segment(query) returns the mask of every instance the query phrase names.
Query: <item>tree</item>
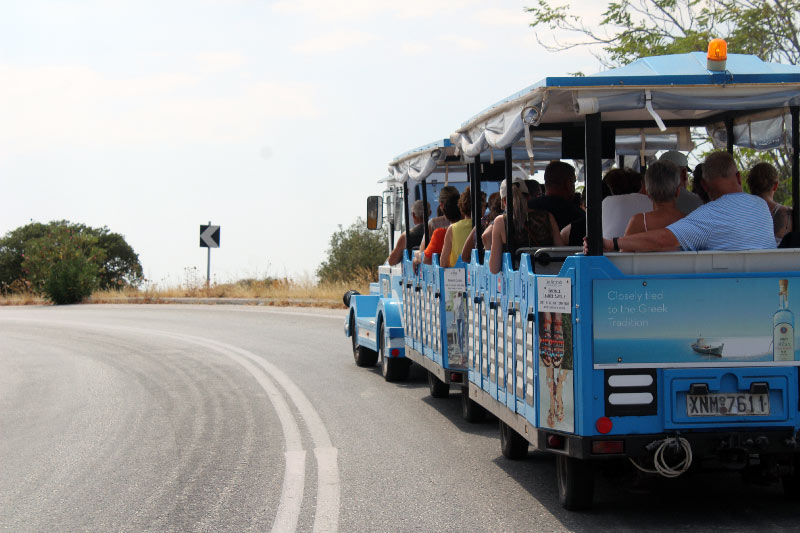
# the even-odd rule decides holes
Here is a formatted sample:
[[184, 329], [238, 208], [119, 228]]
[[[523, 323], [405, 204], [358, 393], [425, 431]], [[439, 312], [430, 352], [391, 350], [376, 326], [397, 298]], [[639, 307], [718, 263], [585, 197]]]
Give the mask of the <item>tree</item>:
[[[531, 24], [540, 43], [553, 52], [580, 46], [589, 46], [602, 49], [602, 54], [596, 54], [603, 65], [608, 67], [624, 65], [641, 57], [705, 50], [709, 39], [716, 37], [725, 38], [732, 52], [757, 55], [761, 60], [797, 64], [800, 59], [800, 42], [797, 37], [800, 26], [800, 0], [623, 0], [609, 3], [597, 26], [588, 25], [581, 16], [569, 11], [568, 6], [551, 5], [548, 0], [538, 0], [537, 7], [525, 8], [536, 17]], [[563, 31], [577, 35], [577, 40], [561, 41], [554, 37], [545, 42], [539, 30], [546, 29]]]
[[[609, 2], [597, 26], [588, 25], [581, 16], [570, 11], [568, 6], [553, 5], [547, 0], [538, 0], [538, 6], [525, 9], [536, 17], [530, 25], [536, 32], [537, 39], [547, 50], [558, 51], [583, 46], [591, 47], [597, 59], [606, 67], [622, 66], [642, 57], [705, 50], [710, 39], [719, 37], [727, 40], [729, 52], [755, 55], [765, 61], [798, 64], [800, 60], [800, 0], [625, 0]], [[786, 152], [778, 150], [760, 152], [736, 148], [735, 155], [740, 168], [746, 169], [761, 161], [771, 162], [779, 171], [781, 184], [774, 200], [783, 203], [791, 203], [790, 186], [791, 166]], [[541, 29], [566, 31], [576, 36], [577, 40], [561, 41], [554, 37], [545, 42]]]
[[388, 239], [384, 231], [372, 231], [367, 229], [363, 219], [358, 218], [356, 222], [344, 230], [340, 224], [338, 230], [331, 237], [326, 260], [322, 262], [316, 272], [321, 282], [353, 281], [368, 276], [370, 280], [377, 281], [377, 267], [384, 262], [388, 254]]
[[99, 288], [104, 290], [117, 289], [128, 286], [138, 286], [143, 280], [143, 269], [137, 255], [121, 234], [110, 232], [107, 226], [99, 229], [88, 228], [98, 239], [98, 247], [104, 251], [104, 263], [100, 265]]
[[143, 271], [137, 255], [121, 234], [113, 233], [106, 227], [94, 228], [82, 224], [61, 220], [45, 224], [34, 222], [10, 231], [0, 241], [0, 292], [12, 292], [17, 289], [29, 286], [30, 281], [29, 274], [23, 271], [23, 261], [29, 247], [38, 239], [67, 230], [78, 236], [92, 237], [96, 239], [95, 245], [104, 253], [92, 255], [97, 268], [98, 289], [111, 289], [138, 285], [143, 279]]
[[80, 232], [66, 225], [55, 225], [45, 235], [27, 242], [22, 268], [34, 291], [45, 295], [57, 305], [76, 303], [91, 295], [92, 291], [98, 287], [100, 265], [103, 261], [104, 251], [98, 247], [98, 237], [85, 232]]
[[46, 235], [48, 231], [48, 225], [34, 222], [8, 232], [0, 241], [0, 292], [4, 293], [14, 289], [26, 286], [22, 266], [27, 243]]

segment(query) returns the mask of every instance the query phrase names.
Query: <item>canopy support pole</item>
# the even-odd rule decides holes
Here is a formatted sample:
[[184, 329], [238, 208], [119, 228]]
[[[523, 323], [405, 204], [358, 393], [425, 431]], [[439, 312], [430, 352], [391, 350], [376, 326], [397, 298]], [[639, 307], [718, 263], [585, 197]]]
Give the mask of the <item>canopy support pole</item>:
[[[423, 209], [423, 213], [426, 213], [427, 208], [428, 204], [427, 191], [427, 183], [425, 178], [421, 181]], [[430, 242], [430, 232], [428, 223], [427, 218], [424, 222], [424, 235], [426, 247]], [[425, 218], [425, 215], [422, 216]]]
[[468, 168], [468, 175], [469, 173], [472, 202], [472, 223], [475, 233], [475, 239], [474, 248], [478, 250], [478, 259], [482, 264], [483, 256], [483, 244], [481, 236], [483, 227], [481, 225], [482, 214], [480, 208], [481, 187], [477, 172], [470, 164]]
[[[474, 162], [470, 165], [472, 169], [472, 178], [479, 188], [482, 177], [482, 171], [479, 153], [474, 159]], [[483, 264], [484, 258], [484, 249], [480, 233], [476, 228], [476, 237], [478, 253], [478, 259], [480, 264]], [[477, 198], [478, 205], [481, 199]], [[481, 228], [478, 224], [477, 228]], [[472, 197], [476, 199], [476, 196]], [[475, 220], [473, 223], [477, 223]]]
[[587, 214], [586, 221], [587, 255], [603, 255], [602, 210], [602, 167], [601, 150], [602, 142], [601, 113], [585, 114], [585, 157], [584, 164]]
[[[403, 183], [403, 192], [404, 214], [406, 230], [406, 249], [408, 253], [409, 259], [412, 259], [412, 254], [411, 241], [408, 237], [408, 232], [411, 228], [410, 227], [410, 216], [408, 198], [408, 194], [409, 190], [407, 181]], [[427, 223], [426, 226], [427, 229]]]
[[512, 164], [512, 150], [510, 147], [505, 149], [504, 173], [504, 177], [506, 184], [506, 189], [507, 193], [506, 198], [507, 201], [506, 220], [507, 246], [512, 258], [512, 265], [514, 262], [516, 248], [515, 244], [513, 212], [514, 212]]
[[729, 116], [730, 117], [726, 117], [725, 122], [726, 133], [727, 149], [728, 153], [732, 154], [734, 146], [734, 131], [733, 127], [734, 125], [733, 118]]
[[792, 152], [791, 156], [792, 164], [792, 229], [796, 232], [800, 230], [800, 106], [790, 106], [790, 111], [792, 119]]

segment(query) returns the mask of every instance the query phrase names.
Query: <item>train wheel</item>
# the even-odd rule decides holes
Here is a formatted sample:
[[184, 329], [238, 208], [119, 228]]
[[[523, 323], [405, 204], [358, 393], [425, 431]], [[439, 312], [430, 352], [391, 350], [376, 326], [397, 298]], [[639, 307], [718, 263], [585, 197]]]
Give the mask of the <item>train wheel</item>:
[[446, 398], [449, 396], [450, 386], [448, 383], [444, 383], [431, 372], [428, 372], [428, 379], [430, 395], [435, 398]]
[[792, 460], [792, 473], [780, 477], [786, 500], [795, 502], [800, 501], [800, 462], [796, 458]]
[[588, 509], [592, 506], [594, 487], [594, 469], [591, 462], [559, 454], [556, 459], [556, 467], [557, 485], [560, 503], [566, 510], [583, 510]]
[[528, 447], [528, 442], [518, 433], [512, 428], [501, 420], [499, 423], [500, 429], [501, 451], [503, 456], [511, 460], [519, 460], [527, 457]]
[[386, 356], [385, 336], [383, 328], [381, 326], [379, 336], [379, 349], [381, 368], [381, 372], [385, 380], [389, 382], [406, 380], [409, 373], [410, 361], [404, 358], [392, 358]]
[[350, 322], [350, 328], [353, 350], [354, 360], [357, 366], [362, 367], [371, 367], [376, 364], [378, 357], [377, 352], [357, 344], [357, 332], [355, 328], [355, 320], [354, 315], [351, 315]]
[[485, 417], [486, 413], [485, 409], [469, 397], [469, 393], [468, 386], [462, 386], [461, 391], [462, 416], [464, 420], [473, 423], [482, 421]]

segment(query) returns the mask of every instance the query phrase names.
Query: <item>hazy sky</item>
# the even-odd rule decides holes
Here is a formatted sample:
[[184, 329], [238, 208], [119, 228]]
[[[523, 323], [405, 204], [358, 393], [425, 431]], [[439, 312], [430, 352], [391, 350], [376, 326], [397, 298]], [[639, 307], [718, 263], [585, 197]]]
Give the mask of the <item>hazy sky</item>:
[[219, 281], [258, 276], [311, 276], [324, 257], [331, 232], [365, 214], [365, 196], [379, 193], [388, 162], [399, 153], [447, 136], [476, 112], [546, 76], [599, 70], [598, 62], [584, 48], [556, 54], [544, 51], [536, 42], [524, 1], [419, 0], [381, 1], [158, 0], [3, 0], [0, 4], [0, 183], [3, 199], [0, 215], [0, 235], [32, 221], [68, 220], [111, 229], [124, 235], [139, 255], [147, 278], [159, 284], [177, 285], [193, 267], [205, 277], [206, 249], [198, 247], [200, 223], [221, 225], [221, 248], [212, 250], [212, 275]]

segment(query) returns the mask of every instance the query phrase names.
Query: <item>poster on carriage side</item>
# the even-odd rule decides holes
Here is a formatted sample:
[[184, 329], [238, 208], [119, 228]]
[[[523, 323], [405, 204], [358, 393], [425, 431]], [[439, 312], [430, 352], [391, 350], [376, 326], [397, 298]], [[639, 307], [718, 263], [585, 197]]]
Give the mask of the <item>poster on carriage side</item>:
[[788, 276], [770, 277], [727, 278], [595, 280], [593, 286], [593, 348], [595, 368], [629, 367], [800, 366], [800, 354], [793, 310], [800, 309], [800, 278]]
[[547, 277], [538, 277], [537, 282], [537, 346], [539, 366], [539, 426], [574, 433], [574, 391], [573, 370], [572, 297], [571, 278]]
[[465, 297], [466, 286], [465, 279], [465, 270], [461, 268], [444, 269], [444, 297], [446, 316], [447, 360], [449, 368], [467, 368], [467, 329], [466, 325], [467, 311]]

